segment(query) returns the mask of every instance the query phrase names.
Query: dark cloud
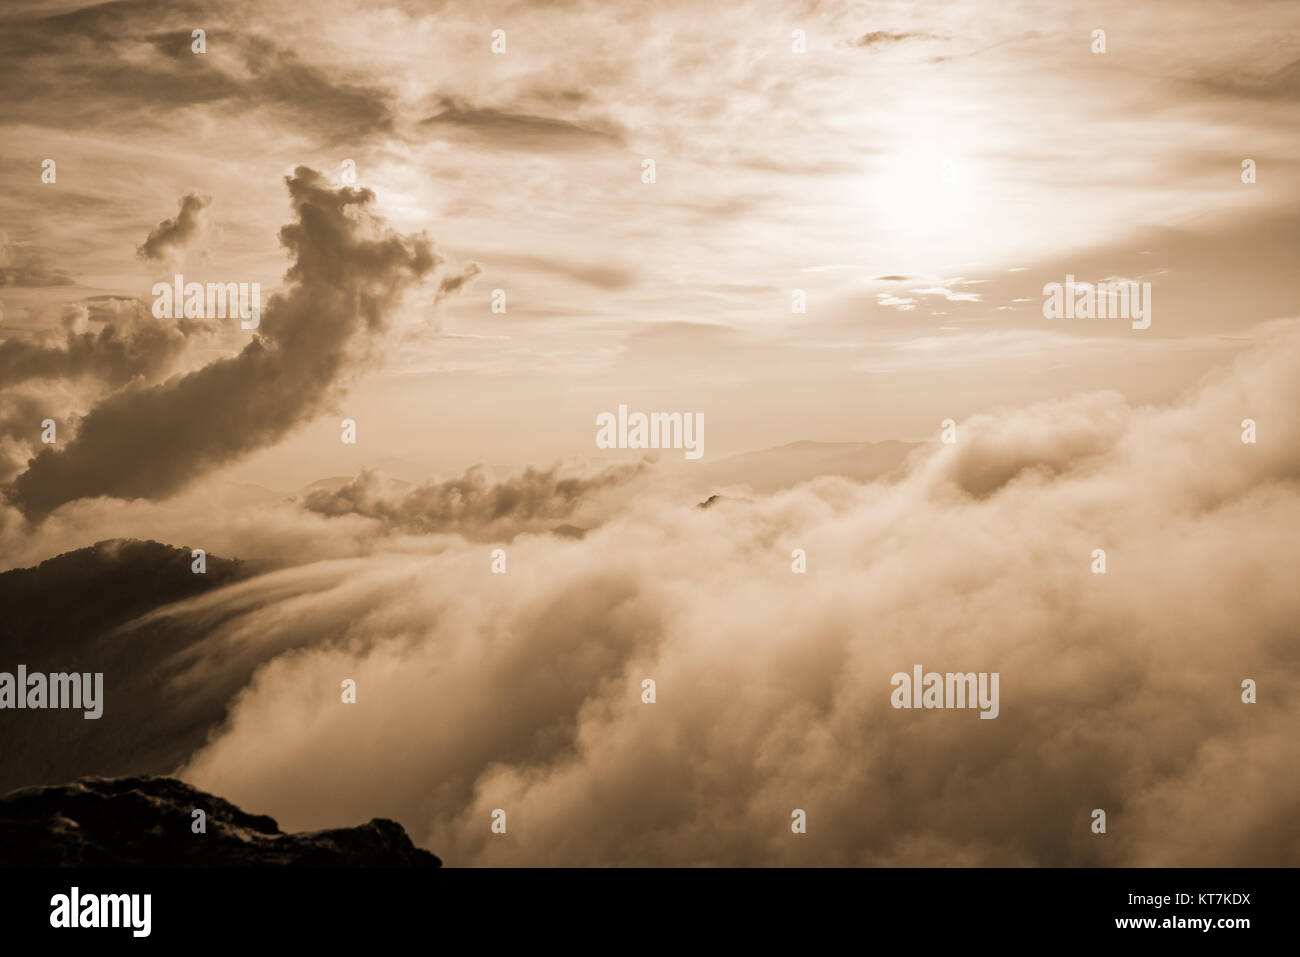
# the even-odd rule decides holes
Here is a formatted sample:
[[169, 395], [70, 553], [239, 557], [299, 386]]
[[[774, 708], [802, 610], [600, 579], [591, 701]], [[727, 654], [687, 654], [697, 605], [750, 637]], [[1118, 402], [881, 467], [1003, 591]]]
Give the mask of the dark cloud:
[[928, 33], [913, 32], [874, 31], [862, 35], [852, 42], [853, 46], [863, 48], [890, 45], [911, 40], [945, 39]]
[[567, 87], [562, 88], [548, 87], [535, 87], [528, 92], [530, 99], [550, 105], [570, 108], [590, 102], [592, 98], [590, 91]]
[[[11, 391], [4, 394], [0, 403], [0, 481], [6, 480], [21, 471], [30, 457], [31, 449], [37, 444], [41, 431], [41, 421], [50, 415], [49, 403], [41, 400], [34, 395]], [[0, 527], [4, 524], [0, 519]]]
[[393, 529], [413, 533], [455, 533], [479, 540], [507, 540], [524, 531], [550, 530], [553, 522], [570, 516], [586, 499], [600, 491], [624, 484], [647, 469], [646, 463], [616, 466], [590, 476], [562, 475], [558, 465], [545, 470], [529, 468], [521, 474], [491, 483], [480, 467], [472, 468], [459, 478], [414, 487], [395, 486], [373, 472], [363, 471], [357, 479], [335, 490], [315, 489], [304, 497], [303, 504], [308, 510], [329, 516], [355, 514], [378, 520]]
[[366, 189], [330, 189], [321, 174], [301, 166], [286, 180], [296, 221], [280, 229], [280, 240], [295, 259], [286, 276], [288, 290], [272, 298], [263, 312], [258, 334], [239, 354], [151, 388], [131, 386], [102, 401], [87, 413], [70, 443], [43, 450], [9, 488], [11, 500], [34, 520], [74, 498], [104, 495], [127, 498], [152, 498], [172, 493], [211, 467], [276, 441], [304, 419], [319, 412], [347, 376], [369, 357], [369, 337], [386, 331], [389, 316], [406, 288], [441, 261], [426, 236], [403, 237], [386, 228], [369, 210], [375, 195]]
[[[333, 78], [325, 67], [303, 62], [295, 50], [281, 47], [268, 38], [225, 27], [232, 12], [221, 4], [129, 0], [40, 17], [9, 18], [0, 32], [0, 85], [7, 91], [1, 117], [6, 121], [81, 129], [91, 126], [151, 125], [157, 113], [200, 104], [222, 104], [236, 111], [267, 107], [328, 142], [350, 142], [393, 129], [389, 92], [381, 87]], [[200, 25], [206, 30], [207, 54], [191, 53], [192, 30]]]
[[482, 270], [479, 264], [471, 261], [458, 273], [449, 273], [441, 279], [435, 301], [439, 301], [458, 291]]
[[149, 234], [137, 251], [141, 259], [164, 261], [185, 248], [204, 227], [203, 211], [212, 203], [210, 197], [194, 193], [190, 193], [180, 198], [178, 216], [163, 220]]
[[1199, 80], [1198, 84], [1201, 89], [1218, 96], [1240, 99], [1288, 102], [1300, 101], [1300, 60], [1295, 60], [1263, 77], [1219, 76]]
[[[64, 309], [62, 339], [53, 341], [34, 341], [12, 338], [0, 342], [0, 390], [24, 381], [38, 379], [91, 377], [114, 389], [142, 376], [149, 379], [169, 369], [190, 338], [211, 333], [214, 328], [212, 322], [183, 319], [156, 320], [146, 305], [136, 300], [102, 297], [95, 300], [68, 306]], [[99, 330], [85, 328], [93, 321], [103, 321]]]
[[612, 123], [604, 122], [577, 123], [566, 120], [477, 106], [453, 97], [443, 97], [439, 103], [439, 111], [421, 121], [421, 126], [449, 128], [463, 131], [499, 147], [512, 149], [563, 150], [603, 144], [622, 145], [623, 132]]

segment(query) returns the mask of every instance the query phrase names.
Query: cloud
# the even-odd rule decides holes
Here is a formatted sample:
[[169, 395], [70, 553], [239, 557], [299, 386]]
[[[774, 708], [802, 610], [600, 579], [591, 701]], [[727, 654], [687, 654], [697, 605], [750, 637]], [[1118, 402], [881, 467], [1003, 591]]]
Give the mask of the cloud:
[[[115, 389], [142, 375], [152, 381], [157, 375], [170, 369], [191, 338], [210, 336], [213, 330], [212, 322], [181, 319], [157, 320], [143, 302], [110, 296], [76, 303], [64, 307], [60, 331], [34, 340], [11, 338], [0, 341], [0, 391], [33, 379], [66, 378], [89, 378]], [[100, 327], [92, 330], [91, 321]]]
[[[346, 82], [330, 77], [330, 68], [301, 61], [297, 50], [280, 46], [266, 36], [240, 29], [247, 9], [232, 8], [220, 14], [208, 3], [139, 0], [131, 3], [103, 3], [43, 16], [9, 18], [0, 34], [0, 80], [7, 92], [10, 121], [82, 130], [88, 127], [138, 128], [158, 123], [158, 114], [189, 107], [219, 104], [223, 110], [242, 112], [267, 108], [294, 127], [307, 130], [331, 143], [350, 143], [393, 130], [389, 91], [377, 86]], [[207, 54], [192, 53], [192, 29], [200, 22], [207, 33]], [[113, 56], [97, 55], [108, 49]]]
[[189, 193], [180, 199], [178, 216], [164, 220], [150, 232], [145, 241], [137, 250], [139, 257], [146, 260], [167, 261], [187, 247], [204, 226], [203, 212], [211, 202], [211, 198], [195, 193]]
[[1294, 60], [1263, 76], [1241, 74], [1229, 76], [1218, 76], [1201, 78], [1195, 81], [1201, 89], [1214, 95], [1249, 100], [1277, 101], [1285, 103], [1300, 100], [1300, 60]]
[[475, 262], [470, 262], [458, 273], [449, 273], [441, 279], [435, 299], [435, 303], [457, 292], [467, 283], [481, 271], [481, 266]]
[[[41, 433], [41, 423], [49, 414], [49, 402], [45, 395], [39, 397], [24, 390], [11, 390], [4, 393], [0, 405], [0, 480], [6, 480], [23, 470]], [[6, 524], [0, 518], [0, 530]]]
[[53, 417], [62, 436], [72, 435], [82, 412], [111, 392], [131, 383], [155, 383], [184, 365], [187, 353], [194, 347], [212, 342], [218, 330], [212, 322], [183, 319], [158, 321], [140, 300], [113, 296], [96, 296], [63, 306], [57, 329], [13, 335], [0, 342], [0, 403], [6, 411], [0, 415], [0, 482], [6, 482], [22, 471], [40, 447], [41, 422]]
[[43, 450], [7, 490], [12, 502], [37, 520], [64, 503], [83, 496], [158, 497], [175, 491], [213, 467], [274, 442], [320, 409], [370, 358], [370, 343], [384, 333], [405, 289], [441, 262], [426, 236], [404, 237], [391, 231], [369, 210], [375, 195], [366, 189], [330, 189], [321, 174], [301, 166], [286, 180], [296, 220], [280, 230], [280, 240], [295, 259], [286, 276], [289, 288], [266, 305], [257, 335], [240, 353], [156, 386], [125, 388], [88, 411], [71, 442]]
[[[423, 550], [305, 566], [200, 599], [168, 613], [208, 633], [184, 680], [195, 689], [222, 681], [227, 659], [275, 649], [231, 704], [228, 721], [182, 769], [185, 780], [276, 816], [292, 829], [338, 825], [384, 813], [453, 864], [1296, 865], [1290, 813], [1299, 797], [1294, 626], [1300, 607], [1293, 580], [1300, 554], [1300, 329], [1289, 330], [1170, 407], [1131, 407], [1114, 394], [1087, 395], [960, 423], [956, 446], [930, 446], [898, 483], [863, 485], [829, 477], [754, 502], [645, 499], [579, 541], [523, 535], [510, 546], [508, 574], [491, 576], [483, 548], [432, 537]], [[1000, 717], [980, 721], [972, 711], [897, 711], [889, 705], [891, 675], [920, 663], [926, 670], [999, 672]], [[1106, 808], [1111, 830], [1104, 840], [1088, 830], [1092, 808]], [[509, 840], [489, 834], [493, 808], [508, 810]], [[1244, 677], [1260, 680], [1259, 704], [1239, 701]], [[342, 678], [357, 681], [358, 705], [339, 705]], [[790, 574], [791, 549], [807, 550], [808, 575]], [[1259, 422], [1259, 444], [1239, 441], [1244, 416]], [[791, 809], [808, 811], [808, 834], [790, 834]], [[1090, 573], [1093, 548], [1108, 550], [1108, 574]], [[641, 703], [642, 679], [657, 681], [657, 704]]]
[[75, 281], [66, 271], [50, 267], [44, 250], [28, 244], [15, 243], [0, 245], [0, 287], [43, 287], [69, 285]]
[[578, 123], [556, 118], [523, 113], [516, 113], [474, 105], [454, 97], [442, 97], [437, 112], [421, 121], [421, 126], [453, 128], [469, 133], [498, 147], [512, 149], [572, 149], [604, 144], [619, 145], [623, 144], [623, 134], [619, 128], [605, 121]]
[[640, 277], [635, 269], [618, 265], [613, 262], [575, 262], [556, 257], [534, 255], [523, 253], [484, 255], [483, 259], [490, 259], [489, 266], [495, 269], [528, 269], [565, 276], [597, 289], [608, 291], [621, 291], [634, 285]]
[[336, 490], [316, 489], [304, 496], [303, 505], [307, 510], [329, 516], [354, 514], [376, 519], [389, 528], [418, 534], [453, 533], [477, 540], [508, 540], [526, 531], [549, 531], [557, 521], [570, 517], [588, 498], [604, 490], [623, 484], [645, 471], [645, 463], [612, 467], [589, 476], [560, 474], [559, 465], [543, 470], [530, 467], [520, 474], [498, 482], [490, 482], [480, 467], [470, 468], [459, 478], [421, 485], [412, 489], [396, 487], [372, 471], [363, 471], [359, 477]]
[[877, 302], [882, 306], [897, 308], [901, 311], [914, 311], [919, 301], [913, 298], [896, 296], [884, 292], [876, 294]]
[[892, 45], [911, 40], [936, 40], [945, 38], [922, 32], [873, 31], [862, 35], [852, 42], [853, 47], [867, 48]]
[[910, 291], [917, 295], [940, 296], [951, 302], [956, 301], [977, 302], [981, 300], [981, 295], [977, 293], [957, 293], [943, 285], [934, 287], [916, 288]]

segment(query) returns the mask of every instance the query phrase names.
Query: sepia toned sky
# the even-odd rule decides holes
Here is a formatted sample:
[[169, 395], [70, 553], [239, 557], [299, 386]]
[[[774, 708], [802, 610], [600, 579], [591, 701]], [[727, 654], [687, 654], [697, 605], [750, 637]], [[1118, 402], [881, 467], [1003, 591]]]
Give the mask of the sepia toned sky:
[[[1300, 231], [1300, 8], [1294, 3], [658, 3], [13, 2], [0, 11], [0, 573], [114, 538], [253, 561], [238, 582], [151, 609], [112, 631], [68, 635], [87, 661], [110, 655], [102, 749], [87, 729], [77, 746], [182, 778], [295, 829], [349, 825], [383, 813], [452, 864], [1257, 865], [1300, 861], [1295, 810], [1300, 441], [1300, 330], [1295, 263]], [[890, 676], [915, 666], [1001, 674], [1000, 716], [892, 709]], [[704, 460], [595, 447], [596, 416], [620, 407], [704, 415]], [[1043, 317], [1043, 286], [1069, 277], [1151, 283], [1151, 324]], [[261, 283], [262, 321], [154, 317], [150, 287], [180, 272], [188, 281]], [[53, 724], [35, 724], [27, 751], [72, 768], [77, 755]], [[510, 807], [511, 839], [497, 841], [485, 824], [493, 808]], [[1087, 829], [1099, 805], [1114, 824], [1105, 841]], [[794, 807], [809, 811], [807, 841], [788, 831]], [[495, 547], [509, 550], [509, 575], [488, 570]], [[357, 707], [340, 704], [342, 678], [357, 680]], [[936, 443], [942, 420], [956, 419], [959, 442]], [[645, 676], [659, 682], [654, 709], [639, 698]], [[343, 417], [356, 420], [357, 444], [339, 441]]]
[[[98, 296], [140, 297], [177, 270], [198, 281], [260, 281], [267, 292], [280, 286], [287, 260], [276, 235], [289, 216], [283, 177], [301, 163], [337, 181], [346, 158], [396, 231], [428, 231], [451, 276], [480, 269], [435, 308], [436, 282], [411, 290], [400, 310], [404, 330], [331, 411], [289, 431], [278, 444], [232, 465], [232, 478], [283, 488], [397, 457], [419, 472], [590, 453], [595, 414], [619, 405], [706, 413], [711, 455], [794, 442], [931, 438], [941, 419], [1080, 390], [1114, 387], [1140, 401], [1169, 397], [1249, 340], [1261, 321], [1294, 314], [1299, 80], [1293, 3], [1256, 3], [1247, 17], [1234, 4], [1088, 4], [1087, 12], [1052, 3], [664, 4], [210, 3], [116, 2], [96, 5], [7, 3], [0, 38], [3, 83], [0, 224], [12, 273], [0, 293], [6, 337], [32, 337], [57, 326], [62, 307]], [[1153, 282], [1153, 326], [1043, 319], [1041, 287], [1072, 273], [1081, 280], [1120, 276]], [[209, 197], [201, 230], [166, 263], [142, 259], [135, 250], [189, 193]], [[363, 422], [361, 449], [343, 460], [335, 439], [339, 414]], [[247, 341], [228, 328], [200, 356], [232, 354]], [[39, 181], [43, 158], [57, 160], [57, 184]], [[1242, 159], [1258, 163], [1258, 183], [1240, 183]], [[190, 52], [193, 28], [207, 30], [207, 54]], [[491, 291], [507, 291], [507, 314], [490, 313]], [[806, 290], [807, 314], [791, 313], [792, 290]], [[492, 30], [506, 30], [506, 53], [491, 53]], [[642, 159], [656, 161], [656, 183], [641, 182]], [[1090, 52], [1097, 28], [1107, 30], [1107, 53]], [[805, 31], [806, 53], [792, 52], [792, 31]]]

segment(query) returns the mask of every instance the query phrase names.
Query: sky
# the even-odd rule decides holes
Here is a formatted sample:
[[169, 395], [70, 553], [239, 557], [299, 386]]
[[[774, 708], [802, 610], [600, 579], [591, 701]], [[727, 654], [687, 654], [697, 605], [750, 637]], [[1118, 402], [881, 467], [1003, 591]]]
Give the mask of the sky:
[[[11, 279], [0, 292], [5, 335], [28, 338], [57, 327], [62, 308], [102, 295], [150, 299], [151, 284], [180, 272], [200, 281], [259, 281], [268, 293], [284, 283], [285, 175], [303, 163], [337, 183], [348, 159], [384, 218], [404, 234], [424, 230], [465, 284], [436, 304], [436, 284], [414, 289], [401, 306], [405, 332], [331, 410], [231, 468], [230, 478], [283, 490], [382, 460], [413, 476], [458, 471], [477, 462], [520, 466], [550, 455], [590, 455], [594, 416], [619, 404], [705, 412], [713, 455], [795, 442], [932, 438], [941, 420], [1083, 389], [1115, 388], [1141, 402], [1171, 397], [1251, 339], [1259, 322], [1295, 313], [1297, 84], [1294, 4], [1258, 4], [1247, 18], [1233, 4], [1089, 5], [1085, 12], [1051, 4], [660, 4], [652, 12], [604, 4], [309, 4], [309, 16], [280, 5], [122, 2], [92, 5], [6, 5], [1, 223], [9, 263], [41, 262], [50, 275]], [[1153, 282], [1152, 327], [1043, 318], [1042, 286], [1070, 275], [1095, 280], [1115, 275]], [[140, 258], [136, 247], [192, 193], [208, 197], [200, 231], [165, 262]], [[362, 422], [360, 448], [341, 450], [333, 440], [342, 414]], [[203, 356], [234, 352], [246, 341], [227, 328]], [[42, 159], [57, 160], [57, 183], [41, 183]], [[191, 29], [206, 29], [207, 53], [192, 53]], [[1257, 183], [1241, 183], [1244, 158], [1257, 163]], [[1106, 30], [1106, 53], [1092, 53], [1094, 29]], [[491, 312], [495, 289], [506, 291], [506, 314]], [[805, 291], [807, 312], [791, 312], [793, 290]], [[495, 29], [505, 30], [505, 53], [491, 52]], [[655, 161], [655, 183], [642, 182], [643, 160]]]
[[[134, 538], [256, 562], [254, 574], [85, 638], [87, 661], [111, 648], [105, 728], [123, 742], [110, 697], [121, 687], [172, 750], [203, 724], [204, 743], [168, 772], [294, 829], [351, 825], [386, 814], [451, 864], [1242, 865], [1300, 862], [1296, 728], [1300, 446], [1300, 334], [1295, 263], [1300, 230], [1300, 7], [1293, 3], [717, 3], [43, 3], [15, 0], [0, 11], [0, 573], [108, 539]], [[1002, 675], [1000, 716], [892, 709], [889, 677], [916, 666]], [[703, 458], [598, 446], [597, 416], [619, 409], [703, 416]], [[1047, 286], [1069, 279], [1149, 284], [1149, 322], [1047, 316]], [[155, 282], [260, 283], [259, 322], [155, 313]], [[791, 808], [809, 812], [808, 840], [791, 843]], [[1113, 841], [1087, 829], [1096, 807], [1111, 813]], [[495, 841], [487, 819], [508, 807], [512, 837]], [[339, 701], [342, 679], [356, 680], [357, 705]], [[659, 682], [653, 708], [639, 696], [647, 676]]]

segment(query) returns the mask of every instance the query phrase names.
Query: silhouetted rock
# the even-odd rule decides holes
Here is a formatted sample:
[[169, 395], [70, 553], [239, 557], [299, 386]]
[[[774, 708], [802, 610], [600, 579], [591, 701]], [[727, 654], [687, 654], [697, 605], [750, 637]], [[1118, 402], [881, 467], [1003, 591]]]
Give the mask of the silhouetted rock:
[[[440, 858], [415, 846], [400, 824], [384, 818], [355, 827], [285, 834], [269, 816], [249, 814], [227, 801], [169, 777], [89, 778], [57, 786], [21, 788], [0, 798], [0, 867], [278, 867], [283, 866], [428, 868], [441, 866]], [[206, 812], [206, 833], [193, 833], [194, 809]]]

